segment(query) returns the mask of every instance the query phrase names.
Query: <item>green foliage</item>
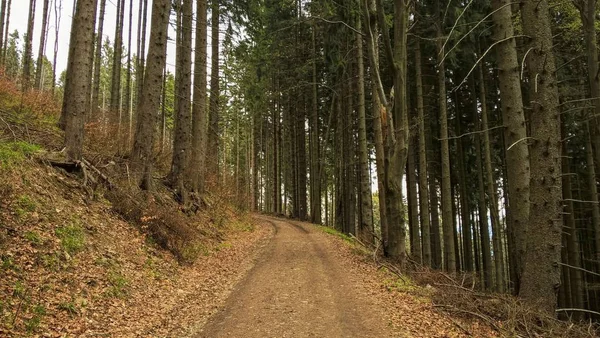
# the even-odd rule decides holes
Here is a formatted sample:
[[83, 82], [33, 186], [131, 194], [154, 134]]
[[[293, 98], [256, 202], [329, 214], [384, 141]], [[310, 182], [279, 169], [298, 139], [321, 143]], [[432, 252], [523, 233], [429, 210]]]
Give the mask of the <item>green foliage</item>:
[[74, 300], [70, 300], [72, 301], [60, 303], [58, 306], [58, 309], [65, 312], [72, 316], [77, 314], [79, 311], [76, 304], [75, 304]]
[[56, 229], [56, 234], [59, 238], [61, 240], [61, 244], [63, 248], [68, 254], [72, 255], [80, 251], [84, 248], [85, 242], [85, 236], [83, 228], [78, 224], [73, 224], [61, 227]]
[[113, 269], [108, 272], [107, 277], [108, 282], [110, 286], [109, 290], [107, 291], [107, 295], [111, 297], [117, 298], [121, 298], [125, 297], [128, 293], [128, 289], [129, 282], [123, 274], [115, 269]]
[[198, 242], [191, 242], [186, 244], [182, 247], [180, 251], [181, 259], [183, 262], [190, 263], [194, 262], [201, 254], [205, 256], [209, 254], [208, 250], [202, 243]]
[[13, 288], [13, 296], [19, 298], [24, 299], [26, 296], [27, 291], [25, 285], [19, 280], [17, 280]]
[[11, 256], [6, 255], [2, 255], [1, 257], [0, 255], [1, 260], [1, 264], [0, 266], [2, 269], [3, 270], [17, 270], [17, 267], [15, 263], [14, 262], [14, 258]]
[[36, 203], [29, 196], [25, 195], [22, 195], [18, 197], [15, 210], [16, 214], [20, 217], [25, 215], [25, 214], [33, 212], [36, 210]]
[[34, 245], [38, 245], [42, 244], [43, 240], [41, 236], [38, 232], [33, 231], [29, 231], [24, 234], [24, 238], [32, 244]]
[[50, 253], [52, 254], [46, 254], [42, 255], [41, 260], [42, 265], [46, 268], [52, 271], [58, 271], [60, 267], [61, 263], [59, 256], [55, 253]]
[[17, 142], [0, 143], [0, 163], [1, 167], [11, 167], [20, 163], [27, 157], [35, 153], [41, 149], [40, 146], [33, 144], [21, 141]]
[[37, 332], [39, 329], [39, 327], [43, 318], [46, 314], [46, 310], [44, 306], [43, 306], [39, 304], [33, 308], [32, 313], [33, 311], [33, 316], [29, 319], [25, 321], [25, 324], [27, 332], [30, 333]]

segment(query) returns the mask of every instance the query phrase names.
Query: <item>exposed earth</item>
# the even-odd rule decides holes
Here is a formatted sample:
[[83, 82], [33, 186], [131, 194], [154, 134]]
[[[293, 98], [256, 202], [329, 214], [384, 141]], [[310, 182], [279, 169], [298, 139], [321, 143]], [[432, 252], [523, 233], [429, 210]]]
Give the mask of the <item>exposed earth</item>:
[[385, 321], [385, 316], [372, 300], [365, 286], [332, 255], [332, 242], [327, 240], [326, 235], [312, 227], [275, 219], [270, 220], [276, 232], [274, 238], [255, 266], [228, 299], [225, 308], [212, 318], [198, 337], [390, 337], [391, 333]]

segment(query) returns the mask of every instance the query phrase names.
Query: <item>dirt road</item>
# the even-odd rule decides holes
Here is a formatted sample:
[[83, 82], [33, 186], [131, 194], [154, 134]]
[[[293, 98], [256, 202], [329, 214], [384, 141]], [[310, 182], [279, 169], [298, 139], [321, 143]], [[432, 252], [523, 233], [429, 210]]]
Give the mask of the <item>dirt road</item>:
[[332, 254], [336, 249], [325, 233], [311, 226], [273, 218], [263, 218], [272, 224], [276, 232], [272, 240], [248, 275], [236, 288], [226, 302], [224, 309], [214, 315], [197, 337], [393, 337], [389, 330], [386, 317], [369, 296], [370, 292], [355, 275], [343, 267]]

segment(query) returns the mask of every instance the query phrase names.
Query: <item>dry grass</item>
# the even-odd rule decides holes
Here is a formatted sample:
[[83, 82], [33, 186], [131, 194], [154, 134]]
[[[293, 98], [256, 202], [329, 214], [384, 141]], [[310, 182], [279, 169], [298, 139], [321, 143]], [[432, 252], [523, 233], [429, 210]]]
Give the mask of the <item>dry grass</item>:
[[411, 273], [413, 280], [420, 285], [430, 290], [429, 294], [436, 309], [456, 316], [482, 320], [492, 327], [501, 335], [507, 337], [597, 337], [600, 333], [597, 324], [565, 322], [548, 315], [524, 303], [516, 297], [509, 295], [484, 292], [477, 289], [476, 276], [469, 274], [453, 277], [445, 273], [431, 270], [420, 267]]

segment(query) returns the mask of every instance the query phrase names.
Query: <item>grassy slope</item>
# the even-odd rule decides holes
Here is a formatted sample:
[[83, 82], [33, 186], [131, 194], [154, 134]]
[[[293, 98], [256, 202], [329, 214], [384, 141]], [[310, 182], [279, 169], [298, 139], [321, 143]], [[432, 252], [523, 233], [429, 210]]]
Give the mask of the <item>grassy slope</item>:
[[[140, 231], [144, 226], [129, 224], [120, 217], [105, 198], [101, 186], [84, 185], [81, 174], [71, 174], [43, 163], [40, 159], [46, 157], [45, 151], [57, 151], [60, 146], [60, 132], [54, 127], [59, 108], [58, 103], [46, 96], [33, 93], [22, 97], [10, 82], [0, 79], [0, 224], [0, 336], [69, 336], [104, 335], [113, 337], [143, 335], [150, 336], [169, 334], [180, 336], [190, 332], [191, 328], [208, 315], [250, 262], [252, 249], [266, 234], [263, 228], [254, 232], [250, 219], [225, 207], [211, 214], [187, 218], [192, 228], [199, 230], [201, 241], [194, 264], [181, 265], [170, 253], [161, 249], [151, 237]], [[227, 221], [218, 227], [211, 223], [217, 219]], [[97, 157], [113, 155], [94, 153]], [[166, 209], [173, 214], [180, 211]]]

